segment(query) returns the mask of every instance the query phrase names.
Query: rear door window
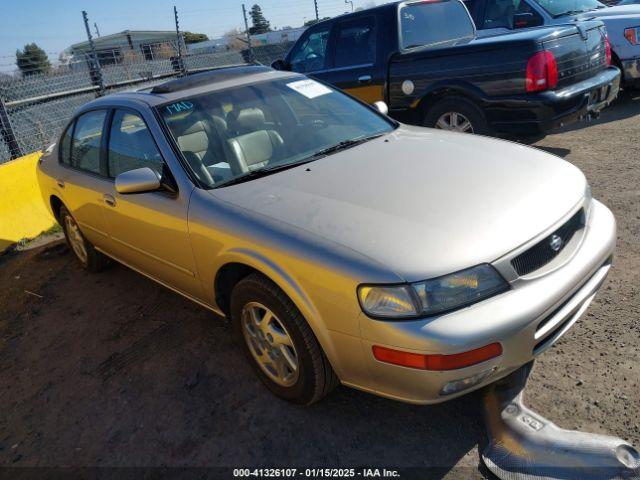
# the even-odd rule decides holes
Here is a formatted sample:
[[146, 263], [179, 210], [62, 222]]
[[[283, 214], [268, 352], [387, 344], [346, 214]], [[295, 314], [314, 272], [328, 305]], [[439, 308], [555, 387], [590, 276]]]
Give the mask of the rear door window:
[[71, 153], [70, 166], [92, 173], [101, 174], [100, 163], [100, 154], [101, 144], [105, 120], [107, 114], [107, 110], [95, 110], [81, 115], [77, 120], [73, 135], [71, 146]]
[[422, 46], [437, 46], [454, 45], [470, 41], [475, 37], [474, 24], [465, 6], [457, 0], [444, 0], [435, 2], [407, 4], [400, 8], [400, 25], [402, 41], [402, 48], [407, 49]]
[[337, 28], [334, 61], [334, 68], [363, 65], [369, 65], [375, 63], [376, 59], [376, 42], [375, 17], [366, 17], [340, 23]]

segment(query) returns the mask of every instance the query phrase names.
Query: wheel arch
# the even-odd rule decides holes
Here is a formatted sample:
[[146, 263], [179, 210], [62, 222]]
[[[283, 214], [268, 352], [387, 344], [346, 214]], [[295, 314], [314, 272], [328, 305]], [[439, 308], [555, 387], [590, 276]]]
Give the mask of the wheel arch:
[[64, 204], [60, 198], [56, 195], [51, 195], [49, 199], [49, 205], [52, 213], [57, 222], [60, 223], [60, 211], [62, 207]]
[[483, 102], [483, 96], [477, 87], [464, 83], [456, 83], [444, 85], [436, 85], [424, 93], [417, 104], [416, 108], [420, 113], [422, 119], [429, 110], [435, 106], [440, 101], [451, 98], [462, 98], [473, 103], [477, 107], [484, 113]]
[[270, 259], [252, 250], [243, 248], [231, 250], [221, 256], [219, 261], [220, 267], [216, 269], [214, 281], [214, 297], [218, 308], [228, 315], [228, 309], [231, 292], [237, 283], [251, 273], [257, 273], [261, 274], [273, 282], [287, 294], [301, 312], [307, 312], [315, 317], [318, 313], [310, 299], [305, 293], [297, 281], [286, 270]]
[[216, 306], [230, 319], [230, 300], [233, 289], [242, 279], [253, 273], [259, 274], [270, 280], [285, 293], [304, 317], [337, 375], [340, 377], [340, 369], [336, 367], [337, 363], [337, 355], [327, 329], [322, 323], [319, 312], [309, 297], [304, 291], [297, 280], [283, 268], [257, 252], [246, 249], [236, 249], [223, 255], [215, 275], [213, 285]]
[[621, 86], [624, 86], [625, 82], [625, 75], [624, 68], [621, 61], [619, 56], [618, 55], [612, 47], [611, 52], [611, 64], [616, 67], [620, 70], [620, 82]]

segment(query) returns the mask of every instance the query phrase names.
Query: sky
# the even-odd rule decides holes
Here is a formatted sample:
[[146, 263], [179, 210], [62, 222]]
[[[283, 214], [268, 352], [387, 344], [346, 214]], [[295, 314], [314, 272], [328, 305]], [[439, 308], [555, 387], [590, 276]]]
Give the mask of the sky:
[[[0, 0], [5, 18], [0, 27], [0, 71], [10, 71], [15, 69], [15, 51], [28, 43], [35, 42], [48, 53], [52, 60], [57, 60], [59, 53], [72, 44], [87, 40], [81, 10], [87, 10], [92, 32], [95, 36], [93, 22], [97, 23], [101, 36], [126, 30], [171, 30], [175, 28], [173, 17], [173, 6], [177, 6], [181, 30], [207, 34], [211, 38], [221, 37], [226, 32], [236, 27], [243, 29], [242, 0], [25, 0]], [[260, 5], [266, 18], [271, 22], [271, 28], [289, 26], [296, 27], [315, 17], [313, 0], [246, 0], [247, 11], [255, 2]], [[342, 0], [317, 0], [320, 17], [337, 15], [351, 10], [351, 5]], [[371, 0], [352, 0], [355, 8], [372, 4]]]

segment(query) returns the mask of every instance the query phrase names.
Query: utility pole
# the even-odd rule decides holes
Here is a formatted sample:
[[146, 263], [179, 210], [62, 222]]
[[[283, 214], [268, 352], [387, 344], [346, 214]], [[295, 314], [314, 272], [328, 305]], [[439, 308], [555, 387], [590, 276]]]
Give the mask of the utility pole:
[[345, 4], [350, 4], [351, 6], [351, 11], [353, 14], [354, 9], [353, 2], [352, 0], [345, 0]]
[[316, 21], [320, 20], [319, 19], [319, 15], [318, 6], [317, 0], [314, 0], [315, 13]]
[[105, 93], [105, 89], [101, 72], [101, 67], [98, 59], [90, 29], [87, 12], [83, 10], [82, 12], [84, 23], [91, 52], [90, 67], [90, 72], [93, 84], [98, 86], [98, 96], [103, 96]]
[[100, 35], [101, 37], [100, 32], [98, 26], [96, 22], [94, 22], [94, 26], [96, 34], [96, 35], [99, 39]]
[[183, 61], [182, 54], [182, 44], [181, 37], [179, 29], [179, 25], [178, 14], [176, 6], [174, 6], [174, 14], [176, 30], [177, 49], [178, 57], [178, 62], [177, 69], [182, 76], [186, 73], [186, 69]]
[[244, 19], [245, 28], [249, 53], [249, 62], [253, 62], [254, 58], [251, 41], [251, 36], [249, 30], [245, 4], [242, 4], [243, 19]]

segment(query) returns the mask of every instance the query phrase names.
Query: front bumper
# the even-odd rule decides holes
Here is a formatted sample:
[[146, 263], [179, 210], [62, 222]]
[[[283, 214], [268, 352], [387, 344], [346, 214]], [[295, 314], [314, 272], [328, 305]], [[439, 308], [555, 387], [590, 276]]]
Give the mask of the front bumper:
[[559, 90], [546, 91], [541, 93], [489, 100], [485, 108], [490, 125], [496, 132], [510, 134], [533, 135], [547, 132], [552, 129], [571, 124], [598, 113], [612, 102], [618, 96], [620, 81], [620, 71], [615, 67], [610, 67], [602, 72], [590, 78]]
[[[501, 378], [527, 363], [552, 345], [570, 328], [586, 309], [608, 273], [616, 239], [615, 218], [605, 206], [594, 200], [591, 206], [581, 243], [563, 265], [543, 275], [523, 277], [512, 281], [509, 291], [466, 308], [442, 316], [408, 321], [381, 321], [371, 319], [362, 314], [360, 320], [363, 353], [368, 371], [369, 385], [360, 387], [377, 394], [404, 401], [421, 404], [438, 403], [463, 394]], [[446, 371], [425, 371], [379, 362], [373, 356], [372, 347], [376, 345], [421, 354], [453, 354], [471, 350], [499, 341], [503, 348], [502, 356], [465, 368]], [[443, 388], [449, 382], [484, 373], [489, 372], [483, 381], [466, 390], [449, 395], [440, 394]]]

